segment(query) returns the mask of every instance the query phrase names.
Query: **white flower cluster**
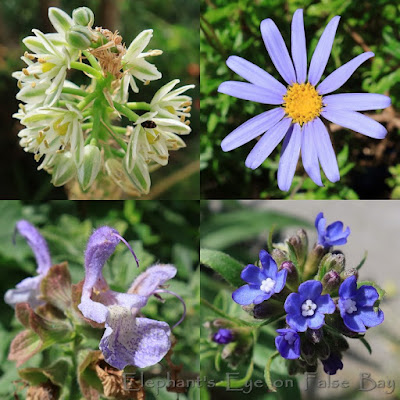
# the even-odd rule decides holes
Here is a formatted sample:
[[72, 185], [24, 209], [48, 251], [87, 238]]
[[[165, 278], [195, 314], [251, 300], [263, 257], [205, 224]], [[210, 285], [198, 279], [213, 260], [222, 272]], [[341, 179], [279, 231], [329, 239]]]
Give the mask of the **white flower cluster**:
[[[137, 80], [145, 84], [161, 78], [161, 73], [146, 58], [163, 54], [160, 50], [144, 51], [152, 37], [152, 29], [140, 32], [127, 49], [118, 32], [113, 33], [100, 27], [93, 28], [94, 13], [86, 7], [75, 9], [71, 17], [58, 8], [49, 8], [49, 18], [57, 33], [45, 34], [33, 28], [34, 35], [22, 40], [28, 50], [22, 58], [27, 66], [13, 75], [18, 81], [19, 92], [16, 97], [21, 102], [19, 112], [13, 115], [26, 127], [19, 132], [20, 144], [24, 150], [35, 154], [36, 161], [41, 161], [39, 166], [52, 174], [52, 181], [55, 186], [61, 186], [76, 178], [84, 192], [97, 180], [100, 186], [103, 179], [110, 178], [127, 193], [138, 196], [150, 192], [150, 172], [168, 163], [169, 152], [186, 146], [180, 136], [191, 133], [189, 121], [192, 99], [183, 93], [195, 85], [189, 85], [174, 89], [180, 80], [173, 80], [158, 90], [150, 103], [140, 102], [129, 103], [130, 88], [136, 97], [139, 90]], [[92, 79], [86, 87], [79, 87], [66, 79], [69, 69], [81, 71]], [[123, 127], [120, 123], [123, 117], [129, 118], [130, 125]]]

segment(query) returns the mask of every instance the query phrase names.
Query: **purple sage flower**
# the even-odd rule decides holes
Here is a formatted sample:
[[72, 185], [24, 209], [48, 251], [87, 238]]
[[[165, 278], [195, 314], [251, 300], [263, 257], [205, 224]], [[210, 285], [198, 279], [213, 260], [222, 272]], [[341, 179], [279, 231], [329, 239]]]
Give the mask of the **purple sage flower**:
[[275, 344], [277, 349], [283, 358], [290, 359], [296, 359], [300, 357], [300, 338], [296, 330], [290, 328], [285, 329], [279, 329], [275, 330], [280, 334], [275, 338]]
[[159, 265], [152, 267], [137, 277], [128, 293], [120, 293], [110, 290], [102, 274], [102, 270], [107, 259], [111, 256], [119, 242], [123, 241], [134, 254], [128, 243], [123, 239], [115, 229], [105, 226], [96, 230], [89, 239], [85, 254], [85, 279], [82, 292], [81, 302], [78, 307], [85, 317], [99, 323], [105, 322], [105, 331], [99, 345], [107, 363], [121, 370], [126, 366], [131, 365], [142, 368], [158, 363], [165, 355], [171, 346], [170, 337], [170, 328], [167, 323], [137, 316], [140, 309], [146, 305], [149, 297], [153, 294], [161, 292], [169, 292], [159, 288], [167, 280], [173, 277], [176, 273], [175, 267], [168, 265]]
[[266, 300], [268, 300], [273, 294], [281, 292], [286, 283], [287, 269], [282, 269], [279, 273], [276, 263], [267, 251], [261, 249], [259, 256], [262, 268], [259, 268], [254, 265], [250, 264], [245, 267], [241, 274], [241, 278], [248, 283], [234, 291], [232, 295], [233, 300], [240, 305], [259, 304]]
[[28, 244], [31, 248], [35, 256], [37, 264], [37, 270], [38, 276], [26, 278], [16, 285], [16, 289], [11, 289], [6, 292], [4, 298], [5, 302], [13, 307], [19, 303], [28, 302], [32, 309], [44, 303], [38, 299], [40, 292], [40, 284], [44, 276], [46, 275], [52, 264], [47, 242], [35, 227], [26, 220], [19, 220], [16, 225], [15, 233], [18, 233], [25, 238]]
[[326, 227], [326, 220], [321, 211], [317, 216], [315, 222], [315, 226], [318, 232], [318, 244], [320, 244], [326, 248], [330, 248], [332, 246], [342, 245], [347, 243], [347, 239], [350, 234], [350, 228], [348, 227], [343, 231], [344, 226], [341, 221], [337, 221], [333, 223]]
[[286, 84], [281, 83], [261, 68], [238, 56], [230, 56], [227, 61], [228, 67], [249, 82], [226, 81], [220, 85], [218, 91], [238, 98], [259, 103], [278, 106], [249, 120], [234, 130], [221, 142], [222, 151], [231, 151], [263, 134], [248, 156], [245, 163], [248, 168], [255, 169], [260, 166], [284, 138], [278, 172], [278, 187], [285, 192], [290, 188], [301, 149], [304, 168], [316, 185], [323, 186], [319, 163], [329, 181], [335, 182], [340, 179], [338, 165], [328, 131], [320, 117], [339, 125], [376, 139], [383, 139], [388, 134], [383, 125], [356, 111], [362, 111], [387, 108], [391, 102], [389, 97], [380, 94], [362, 93], [351, 93], [326, 95], [339, 89], [362, 63], [375, 55], [371, 52], [362, 53], [330, 74], [318, 85], [327, 64], [340, 18], [336, 16], [331, 19], [320, 38], [310, 63], [307, 83], [307, 54], [303, 18], [303, 10], [299, 9], [293, 14], [291, 41], [291, 59], [283, 39], [275, 23], [270, 19], [263, 20], [260, 27], [262, 36], [267, 50], [274, 65]]
[[227, 344], [233, 341], [234, 340], [234, 336], [231, 330], [230, 329], [220, 328], [213, 336], [213, 341], [219, 344]]
[[340, 296], [338, 304], [342, 318], [346, 327], [352, 331], [361, 333], [366, 332], [366, 328], [376, 326], [382, 323], [384, 319], [384, 314], [379, 308], [376, 312], [374, 309], [374, 303], [378, 300], [379, 295], [376, 289], [371, 286], [364, 285], [357, 289], [357, 279], [354, 275], [344, 280], [339, 289], [339, 296]]
[[319, 329], [324, 325], [325, 315], [334, 313], [335, 309], [335, 304], [329, 294], [321, 295], [322, 289], [322, 285], [320, 281], [312, 280], [308, 280], [300, 285], [298, 289], [298, 293], [291, 293], [287, 298], [284, 305], [285, 310], [287, 313], [286, 320], [290, 327], [299, 332], [303, 332], [307, 330], [307, 328], [314, 329]]
[[324, 370], [328, 375], [335, 375], [338, 369], [342, 370], [343, 368], [343, 364], [339, 355], [335, 354], [330, 354], [330, 356], [325, 360], [321, 360]]

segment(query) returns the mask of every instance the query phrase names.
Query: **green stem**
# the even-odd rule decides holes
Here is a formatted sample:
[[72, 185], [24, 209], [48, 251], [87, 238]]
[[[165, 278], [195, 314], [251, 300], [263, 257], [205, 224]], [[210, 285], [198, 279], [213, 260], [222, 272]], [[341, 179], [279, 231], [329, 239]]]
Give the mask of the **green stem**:
[[62, 89], [62, 93], [67, 94], [77, 95], [78, 96], [85, 97], [89, 94], [87, 92], [81, 89], [65, 87]]
[[81, 110], [82, 110], [95, 99], [98, 95], [97, 91], [95, 91], [86, 96], [77, 106], [78, 109]]
[[115, 108], [122, 114], [126, 116], [127, 118], [133, 122], [136, 122], [139, 117], [140, 116], [131, 110], [126, 106], [114, 101], [113, 103]]
[[84, 63], [76, 62], [71, 62], [70, 67], [71, 65], [71, 68], [85, 72], [90, 75], [92, 75], [96, 78], [98, 79], [102, 79], [103, 77], [102, 73], [97, 70], [94, 68]]
[[151, 108], [150, 104], [145, 102], [131, 102], [126, 104], [127, 107], [132, 110], [142, 110], [149, 111]]
[[126, 134], [126, 127], [117, 126], [113, 125], [111, 125], [112, 130], [115, 132], [123, 134]]
[[110, 127], [102, 120], [101, 119], [101, 123], [106, 127], [108, 132], [120, 146], [120, 147], [124, 149], [126, 153], [127, 147], [126, 143], [122, 141], [122, 140], [115, 136], [115, 135], [111, 127]]
[[264, 377], [268, 387], [272, 392], [276, 392], [276, 389], [272, 382], [270, 371], [272, 362], [280, 353], [277, 351], [270, 356], [267, 362], [264, 372]]
[[85, 50], [86, 51], [83, 51], [84, 56], [85, 56], [93, 68], [94, 68], [99, 71], [102, 71], [101, 67], [97, 61], [97, 60], [90, 52]]
[[93, 123], [91, 122], [86, 123], [82, 124], [82, 129], [84, 130], [89, 129], [93, 127]]

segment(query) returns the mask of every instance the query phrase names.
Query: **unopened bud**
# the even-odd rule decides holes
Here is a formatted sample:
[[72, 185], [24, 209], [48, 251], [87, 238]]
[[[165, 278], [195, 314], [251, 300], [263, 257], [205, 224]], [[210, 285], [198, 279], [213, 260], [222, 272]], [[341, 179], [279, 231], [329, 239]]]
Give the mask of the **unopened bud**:
[[279, 249], [273, 249], [272, 253], [271, 254], [272, 257], [278, 266], [282, 264], [284, 262], [289, 260], [289, 258], [288, 254]]
[[320, 342], [322, 340], [323, 336], [323, 332], [322, 328], [318, 329], [308, 329], [306, 332], [306, 334], [308, 339], [311, 343], [316, 344]]
[[325, 293], [329, 293], [339, 288], [340, 284], [341, 281], [340, 276], [335, 270], [330, 270], [330, 271], [326, 273], [322, 279], [323, 290]]
[[94, 22], [94, 14], [92, 10], [90, 8], [86, 7], [80, 7], [76, 9], [74, 9], [72, 14], [73, 20], [77, 25], [86, 26], [92, 27], [92, 26]]
[[252, 311], [252, 314], [254, 318], [259, 319], [267, 319], [274, 316], [279, 314], [279, 313], [283, 312], [283, 304], [271, 300], [269, 301], [265, 301], [259, 304], [255, 305]]
[[304, 270], [304, 278], [308, 278], [316, 274], [319, 265], [321, 260], [326, 253], [325, 249], [322, 245], [318, 244], [314, 246], [314, 247], [308, 255], [305, 265]]
[[70, 152], [66, 152], [57, 155], [56, 162], [53, 169], [52, 178], [52, 182], [55, 187], [66, 185], [65, 184], [76, 176], [76, 166], [71, 153]]
[[293, 248], [295, 252], [298, 267], [299, 267], [301, 271], [303, 267], [306, 260], [307, 253], [308, 247], [308, 238], [306, 232], [302, 229], [298, 231], [296, 235], [291, 237], [288, 241]]
[[310, 365], [314, 365], [317, 360], [317, 358], [315, 350], [315, 345], [310, 342], [311, 341], [306, 340], [301, 342], [301, 353], [302, 357], [306, 362], [306, 363]]
[[78, 179], [81, 186], [84, 191], [88, 189], [92, 185], [96, 178], [100, 170], [101, 166], [101, 153], [98, 147], [90, 144], [84, 147], [84, 154], [83, 161], [78, 170]]
[[287, 274], [286, 285], [294, 291], [296, 291], [298, 287], [299, 283], [299, 277], [298, 272], [294, 264], [290, 261], [285, 261], [280, 265], [279, 270], [286, 270]]
[[87, 49], [91, 44], [92, 34], [87, 27], [79, 25], [73, 25], [70, 29], [66, 34], [66, 39], [68, 43], [73, 47], [78, 49], [83, 50]]
[[318, 344], [315, 345], [316, 349], [316, 353], [319, 359], [324, 360], [328, 358], [330, 354], [330, 348], [326, 341], [325, 340], [321, 340]]
[[352, 269], [347, 269], [342, 271], [340, 275], [340, 277], [344, 280], [349, 277], [355, 275], [358, 280], [358, 270], [355, 268], [350, 268]]
[[234, 336], [233, 332], [229, 329], [220, 329], [213, 335], [212, 339], [215, 343], [220, 344], [226, 344], [230, 343], [234, 341]]

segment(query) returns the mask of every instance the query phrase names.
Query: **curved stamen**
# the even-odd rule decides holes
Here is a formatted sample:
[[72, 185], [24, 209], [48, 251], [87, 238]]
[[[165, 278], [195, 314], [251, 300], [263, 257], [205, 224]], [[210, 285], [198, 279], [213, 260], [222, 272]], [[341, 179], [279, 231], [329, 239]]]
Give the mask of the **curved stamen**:
[[128, 248], [134, 257], [137, 265], [138, 268], [139, 266], [139, 261], [130, 244], [120, 235], [116, 233], [113, 233], [113, 235], [120, 239]]
[[183, 307], [183, 312], [182, 316], [179, 321], [172, 326], [172, 330], [173, 329], [182, 323], [185, 318], [186, 314], [186, 305], [183, 299], [179, 295], [174, 292], [164, 289], [159, 289], [154, 292], [155, 293], [166, 293], [170, 294], [174, 296], [182, 303]]

